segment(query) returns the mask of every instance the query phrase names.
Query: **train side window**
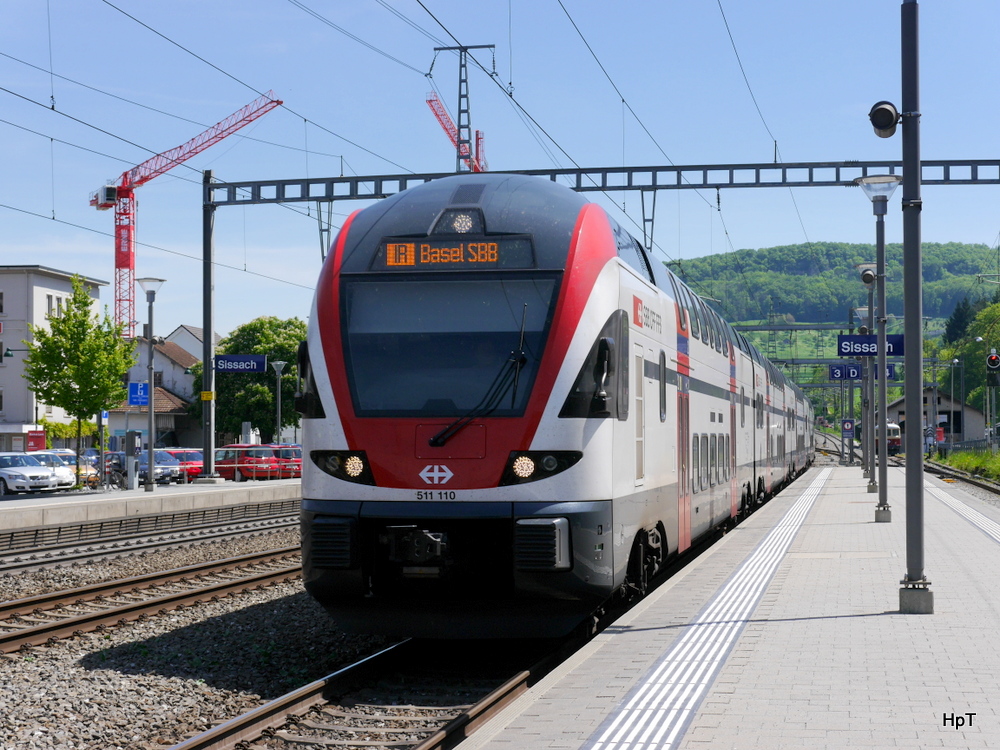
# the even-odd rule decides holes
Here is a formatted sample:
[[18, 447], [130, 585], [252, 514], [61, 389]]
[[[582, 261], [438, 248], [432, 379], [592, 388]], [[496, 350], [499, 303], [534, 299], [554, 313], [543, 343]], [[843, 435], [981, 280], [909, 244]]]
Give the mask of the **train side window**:
[[708, 444], [708, 435], [701, 435], [701, 489], [708, 489], [708, 463], [709, 459]]
[[687, 322], [685, 319], [685, 309], [683, 301], [678, 288], [677, 282], [673, 274], [668, 272], [668, 277], [670, 281], [678, 314], [678, 322], [681, 330], [686, 331], [687, 329]]
[[700, 321], [695, 308], [692, 297], [692, 292], [685, 287], [681, 287], [684, 298], [684, 307], [687, 309], [690, 326], [690, 336], [693, 338], [699, 338], [701, 334], [700, 325]]
[[710, 437], [709, 460], [709, 484], [714, 485], [718, 483], [717, 441], [717, 436], [713, 433]]
[[745, 388], [741, 386], [740, 391], [740, 419], [741, 427], [745, 427], [745, 419], [746, 403]]
[[710, 326], [707, 311], [704, 304], [700, 298], [695, 296], [694, 300], [700, 320], [701, 328], [701, 335], [703, 343], [709, 344], [710, 340]]
[[660, 409], [660, 418], [661, 422], [665, 422], [667, 417], [667, 399], [666, 376], [666, 356], [665, 352], [661, 350], [659, 354], [659, 387]]
[[732, 459], [730, 434], [725, 435], [725, 480], [729, 481], [731, 474], [731, 463]]
[[699, 436], [695, 434], [692, 438], [692, 454], [691, 459], [692, 471], [691, 475], [692, 479], [692, 492], [695, 493], [699, 492], [700, 473], [699, 454]]

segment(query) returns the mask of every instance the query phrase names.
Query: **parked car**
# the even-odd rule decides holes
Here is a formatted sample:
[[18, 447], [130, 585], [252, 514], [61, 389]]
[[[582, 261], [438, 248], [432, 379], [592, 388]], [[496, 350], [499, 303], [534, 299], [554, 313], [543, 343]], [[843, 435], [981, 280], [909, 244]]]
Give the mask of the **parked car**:
[[[42, 463], [56, 469], [58, 475], [63, 475], [60, 470], [64, 467], [68, 469], [72, 479], [67, 486], [77, 486], [77, 456], [75, 451], [63, 449], [51, 449], [49, 450], [32, 452], [31, 455], [37, 458]], [[100, 483], [99, 470], [84, 457], [80, 459], [79, 484], [92, 488], [97, 487]]]
[[269, 446], [273, 449], [279, 465], [279, 478], [300, 478], [302, 475], [302, 449], [300, 445], [294, 444], [273, 444]]
[[15, 494], [20, 492], [53, 491], [59, 489], [59, 481], [53, 469], [43, 465], [30, 454], [18, 452], [2, 452], [0, 456], [0, 495]]
[[239, 482], [248, 479], [274, 479], [280, 477], [280, 465], [272, 447], [267, 445], [231, 444], [216, 450], [215, 459], [215, 470], [221, 477]]
[[64, 456], [52, 451], [37, 451], [30, 453], [30, 456], [43, 465], [52, 469], [57, 479], [59, 489], [66, 489], [76, 486], [76, 478], [74, 468], [68, 461], [64, 460]]
[[202, 474], [203, 466], [203, 454], [200, 450], [189, 448], [164, 448], [163, 451], [169, 454], [179, 461], [181, 473], [181, 481], [191, 482]]
[[[154, 467], [153, 476], [154, 482], [163, 484], [182, 481], [179, 461], [175, 458], [161, 449], [154, 449]], [[106, 471], [110, 473], [116, 471], [127, 474], [126, 458], [124, 452], [110, 452], [106, 458]], [[144, 450], [136, 456], [138, 460], [138, 479], [139, 483], [145, 483], [148, 464], [148, 451]]]

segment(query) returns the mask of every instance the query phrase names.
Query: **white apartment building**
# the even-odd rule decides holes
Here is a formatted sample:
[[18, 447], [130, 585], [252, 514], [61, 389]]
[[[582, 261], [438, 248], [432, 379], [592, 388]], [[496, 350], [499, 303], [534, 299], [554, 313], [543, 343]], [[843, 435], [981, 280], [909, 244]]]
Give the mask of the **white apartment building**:
[[[24, 370], [25, 341], [32, 341], [28, 326], [44, 326], [49, 316], [59, 316], [72, 295], [72, 273], [37, 265], [0, 265], [0, 451], [25, 450], [27, 432], [35, 429], [40, 419], [44, 418], [49, 421], [68, 423], [72, 421], [63, 410], [38, 401], [23, 376]], [[109, 282], [83, 276], [83, 280], [93, 300], [95, 313], [99, 314], [99, 289]]]

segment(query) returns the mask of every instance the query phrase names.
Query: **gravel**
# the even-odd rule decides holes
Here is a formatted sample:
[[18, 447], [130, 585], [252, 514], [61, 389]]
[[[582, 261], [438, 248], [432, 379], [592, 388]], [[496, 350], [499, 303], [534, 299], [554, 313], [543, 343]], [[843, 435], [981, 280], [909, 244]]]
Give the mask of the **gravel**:
[[[293, 582], [181, 610], [154, 618], [72, 638], [22, 652], [0, 656], [0, 750], [28, 749], [161, 750], [329, 673], [384, 645], [385, 639], [344, 634], [335, 628], [326, 613], [303, 591], [301, 582]], [[5, 600], [298, 543], [297, 530], [67, 568], [0, 577], [0, 599]]]

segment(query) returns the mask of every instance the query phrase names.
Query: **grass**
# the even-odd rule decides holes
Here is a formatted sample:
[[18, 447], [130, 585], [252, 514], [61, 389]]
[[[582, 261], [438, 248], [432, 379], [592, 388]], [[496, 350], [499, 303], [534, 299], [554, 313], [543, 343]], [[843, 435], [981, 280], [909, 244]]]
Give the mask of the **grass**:
[[1000, 453], [966, 451], [953, 453], [943, 459], [943, 462], [959, 470], [995, 481], [1000, 481]]

